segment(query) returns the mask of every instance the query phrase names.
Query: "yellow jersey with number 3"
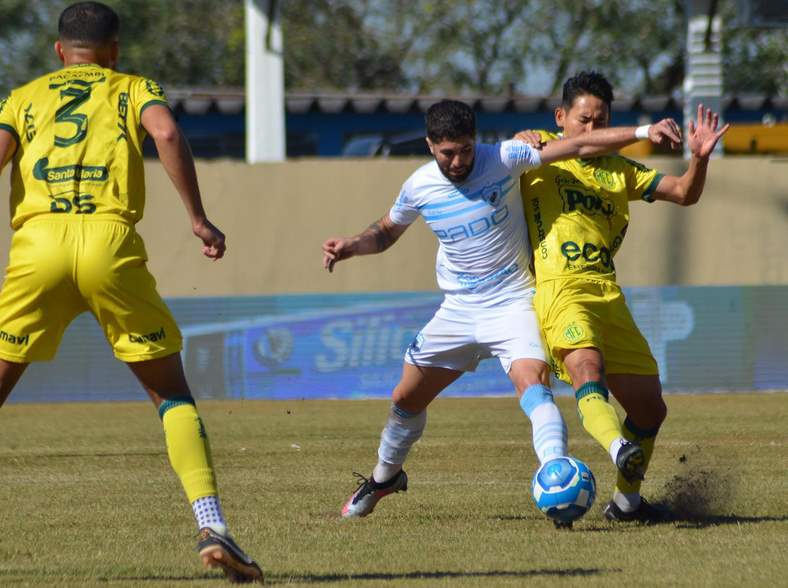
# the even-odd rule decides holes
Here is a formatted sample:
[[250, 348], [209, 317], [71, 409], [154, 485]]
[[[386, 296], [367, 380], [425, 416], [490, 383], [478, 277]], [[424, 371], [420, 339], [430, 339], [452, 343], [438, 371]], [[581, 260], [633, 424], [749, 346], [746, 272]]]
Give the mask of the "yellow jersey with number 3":
[[141, 125], [141, 113], [152, 104], [168, 105], [161, 87], [151, 80], [118, 72], [92, 64], [78, 64], [49, 73], [13, 91], [7, 99], [0, 101], [0, 128], [14, 134], [18, 145], [13, 157], [11, 204], [11, 226], [18, 230], [28, 219], [41, 215], [88, 215], [123, 219], [135, 224], [143, 215], [145, 192], [142, 146], [145, 132]]
[[[652, 202], [652, 195], [662, 176], [639, 163], [618, 155], [607, 155], [588, 159], [578, 159], [555, 162], [530, 170], [521, 177], [521, 191], [534, 257], [534, 264], [537, 283], [552, 279], [575, 278], [615, 281], [615, 269], [613, 258], [623, 242], [629, 221], [629, 201], [641, 199]], [[558, 135], [540, 131], [543, 141], [558, 139]]]

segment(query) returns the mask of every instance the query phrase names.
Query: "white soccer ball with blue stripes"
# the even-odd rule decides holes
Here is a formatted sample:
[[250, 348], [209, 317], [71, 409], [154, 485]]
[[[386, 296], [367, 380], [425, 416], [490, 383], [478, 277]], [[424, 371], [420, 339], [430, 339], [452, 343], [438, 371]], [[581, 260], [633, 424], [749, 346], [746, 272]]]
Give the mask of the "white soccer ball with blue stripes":
[[560, 457], [546, 462], [538, 469], [533, 478], [532, 485], [532, 494], [537, 507], [548, 517], [563, 523], [568, 523], [579, 519], [592, 507], [596, 492], [594, 476], [590, 469], [584, 462], [572, 457]]

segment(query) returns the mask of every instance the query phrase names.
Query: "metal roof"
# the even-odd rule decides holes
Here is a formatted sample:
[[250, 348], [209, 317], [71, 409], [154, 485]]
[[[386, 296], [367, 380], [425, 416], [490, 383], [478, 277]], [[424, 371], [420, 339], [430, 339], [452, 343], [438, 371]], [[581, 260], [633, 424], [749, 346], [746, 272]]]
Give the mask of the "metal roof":
[[[400, 94], [344, 93], [323, 93], [287, 92], [286, 97], [286, 112], [290, 114], [302, 114], [310, 112], [331, 114], [342, 113], [424, 113], [430, 105], [448, 96], [431, 96]], [[232, 115], [243, 112], [245, 100], [244, 88], [224, 87], [211, 88], [167, 88], [167, 95], [172, 107], [192, 115], [201, 115], [210, 112]], [[560, 97], [515, 95], [506, 97], [488, 96], [456, 96], [456, 98], [469, 104], [478, 112], [496, 113], [501, 112], [526, 112], [551, 111], [560, 104]], [[628, 111], [633, 110], [649, 112], [682, 109], [682, 100], [664, 94], [664, 96], [621, 96], [613, 102], [613, 111]], [[773, 96], [741, 94], [722, 96], [723, 108], [755, 111], [772, 109], [788, 110], [788, 96]]]

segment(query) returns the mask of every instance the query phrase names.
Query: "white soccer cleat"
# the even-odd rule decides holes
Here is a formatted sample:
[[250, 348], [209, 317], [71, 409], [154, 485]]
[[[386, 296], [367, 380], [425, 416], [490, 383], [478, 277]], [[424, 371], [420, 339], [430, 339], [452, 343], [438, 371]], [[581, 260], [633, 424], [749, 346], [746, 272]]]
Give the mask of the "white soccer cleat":
[[359, 479], [359, 484], [357, 489], [343, 506], [341, 516], [345, 518], [364, 517], [371, 513], [374, 509], [379, 500], [388, 495], [396, 492], [407, 491], [407, 485], [408, 479], [404, 470], [400, 470], [392, 479], [382, 484], [375, 482], [371, 475], [369, 479], [355, 472], [354, 473]]

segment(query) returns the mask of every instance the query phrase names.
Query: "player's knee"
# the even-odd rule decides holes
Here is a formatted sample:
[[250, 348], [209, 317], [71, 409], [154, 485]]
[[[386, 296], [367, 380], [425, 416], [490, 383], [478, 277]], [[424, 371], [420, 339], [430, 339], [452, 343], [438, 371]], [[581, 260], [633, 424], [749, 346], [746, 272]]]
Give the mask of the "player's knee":
[[404, 411], [415, 414], [419, 413], [425, 410], [429, 403], [426, 399], [412, 390], [402, 389], [398, 387], [392, 393], [392, 402], [394, 406], [399, 408]]
[[644, 430], [640, 434], [647, 436], [651, 436], [652, 432], [658, 431], [666, 418], [667, 414], [667, 407], [660, 395], [648, 401], [644, 401], [634, 410], [627, 415], [630, 420], [638, 429]]
[[528, 380], [528, 385], [535, 385], [550, 386], [550, 370], [548, 365], [544, 362], [537, 362], [536, 365], [531, 368]]
[[588, 382], [599, 382], [603, 380], [604, 376], [604, 367], [601, 356], [595, 355], [585, 355], [579, 358], [573, 358], [569, 361], [564, 362], [575, 387], [582, 385]]
[[549, 367], [545, 362], [537, 360], [517, 360], [510, 366], [509, 375], [519, 392], [523, 392], [532, 386], [538, 385], [550, 387], [550, 371]]
[[643, 419], [648, 426], [654, 428], [659, 428], [667, 417], [667, 406], [658, 387], [655, 393], [647, 395], [642, 401], [645, 410], [644, 411]]

